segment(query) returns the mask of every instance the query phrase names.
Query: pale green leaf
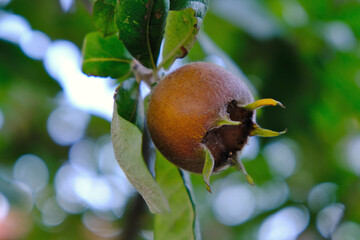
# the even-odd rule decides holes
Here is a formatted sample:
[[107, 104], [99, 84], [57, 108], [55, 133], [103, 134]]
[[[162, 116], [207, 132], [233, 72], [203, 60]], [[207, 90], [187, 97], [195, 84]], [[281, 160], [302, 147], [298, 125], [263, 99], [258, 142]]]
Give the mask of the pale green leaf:
[[158, 68], [162, 67], [169, 68], [176, 59], [185, 57], [195, 43], [197, 34], [199, 30], [197, 26], [198, 20], [195, 16], [195, 12], [192, 8], [188, 8], [181, 11], [170, 11], [168, 16], [166, 25], [165, 30], [165, 39], [163, 51], [162, 55], [163, 59]]
[[197, 234], [195, 216], [195, 210], [189, 190], [186, 186], [182, 173], [177, 167], [168, 161], [158, 152], [157, 155], [155, 168], [157, 181], [169, 202], [171, 212], [166, 214], [159, 214], [155, 216], [154, 237], [155, 240], [191, 240], [196, 239]]
[[171, 0], [170, 3], [170, 10], [166, 23], [164, 39], [164, 49], [162, 55], [163, 60], [159, 65], [158, 63], [158, 68], [162, 67], [169, 68], [176, 59], [185, 57], [194, 45], [196, 41], [196, 37], [198, 33], [208, 8], [208, 0]]
[[164, 213], [169, 211], [169, 205], [163, 193], [151, 174], [146, 165], [141, 154], [142, 144], [142, 135], [140, 131], [136, 126], [120, 117], [117, 112], [117, 106], [115, 102], [114, 103], [113, 117], [111, 127], [112, 142], [113, 144], [115, 156], [120, 166], [131, 183], [141, 195], [143, 197], [152, 213]]

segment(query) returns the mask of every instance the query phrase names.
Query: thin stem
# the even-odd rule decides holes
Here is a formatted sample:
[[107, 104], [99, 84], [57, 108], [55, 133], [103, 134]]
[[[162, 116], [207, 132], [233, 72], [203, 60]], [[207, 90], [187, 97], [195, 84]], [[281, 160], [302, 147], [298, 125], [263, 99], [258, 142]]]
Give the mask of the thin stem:
[[141, 63], [134, 59], [132, 65], [132, 71], [133, 71], [135, 76], [138, 83], [140, 83], [140, 81], [143, 81], [150, 86], [155, 82], [156, 77], [156, 73], [154, 73], [154, 71], [143, 66]]
[[138, 239], [138, 234], [140, 231], [143, 224], [143, 216], [146, 212], [145, 203], [142, 197], [137, 193], [135, 197], [131, 199], [131, 203], [126, 206], [130, 209], [129, 210], [124, 216], [125, 220], [124, 221], [124, 227], [119, 239], [122, 240], [133, 240]]

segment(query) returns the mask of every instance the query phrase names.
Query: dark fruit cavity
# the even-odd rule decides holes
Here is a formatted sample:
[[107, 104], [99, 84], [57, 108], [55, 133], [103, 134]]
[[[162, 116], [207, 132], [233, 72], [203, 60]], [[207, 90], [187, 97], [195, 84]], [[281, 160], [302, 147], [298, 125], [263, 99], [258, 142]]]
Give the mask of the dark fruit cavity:
[[236, 101], [234, 100], [227, 105], [227, 113], [232, 121], [241, 122], [241, 124], [231, 125], [223, 125], [212, 129], [207, 132], [202, 141], [210, 151], [214, 158], [215, 164], [213, 172], [217, 172], [225, 168], [230, 165], [234, 165], [234, 161], [232, 161], [234, 155], [241, 151], [247, 142], [251, 132], [254, 128], [253, 119], [254, 112], [242, 108], [238, 106]]

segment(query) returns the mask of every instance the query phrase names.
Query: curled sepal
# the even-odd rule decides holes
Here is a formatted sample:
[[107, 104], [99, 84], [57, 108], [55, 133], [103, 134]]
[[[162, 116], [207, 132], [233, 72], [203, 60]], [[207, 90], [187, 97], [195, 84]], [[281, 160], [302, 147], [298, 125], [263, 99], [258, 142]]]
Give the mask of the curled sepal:
[[286, 128], [284, 131], [280, 132], [278, 132], [266, 129], [261, 128], [259, 125], [255, 124], [254, 123], [253, 128], [250, 132], [250, 136], [254, 136], [269, 137], [275, 137], [283, 134], [287, 132]]
[[261, 99], [247, 105], [241, 107], [247, 110], [252, 111], [259, 108], [266, 106], [275, 106], [279, 105], [280, 107], [285, 108], [285, 106], [281, 103], [280, 102], [270, 98], [266, 98], [268, 99]]
[[204, 167], [202, 173], [204, 181], [205, 182], [207, 191], [209, 191], [211, 194], [210, 181], [210, 177], [213, 171], [215, 163], [214, 158], [209, 149], [204, 145], [205, 155], [205, 160]]
[[252, 186], [256, 185], [255, 184], [253, 179], [252, 178], [247, 172], [244, 165], [243, 164], [240, 158], [240, 155], [236, 154], [235, 156], [234, 154], [232, 161], [233, 159], [233, 164], [234, 164], [236, 168], [244, 174], [246, 178], [248, 183]]

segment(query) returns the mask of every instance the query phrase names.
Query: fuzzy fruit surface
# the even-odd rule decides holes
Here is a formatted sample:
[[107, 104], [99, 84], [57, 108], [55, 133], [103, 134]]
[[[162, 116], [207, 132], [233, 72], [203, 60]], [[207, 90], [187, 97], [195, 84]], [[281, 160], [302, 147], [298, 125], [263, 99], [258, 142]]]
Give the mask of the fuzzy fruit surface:
[[[223, 68], [215, 64], [198, 62], [185, 65], [168, 75], [155, 86], [151, 96], [147, 116], [147, 122], [150, 134], [156, 147], [166, 158], [180, 168], [196, 173], [201, 173], [204, 167], [205, 157], [204, 145], [209, 149], [214, 158], [215, 163], [214, 172], [218, 171], [231, 164], [231, 155], [240, 151], [246, 143], [253, 126], [254, 111], [249, 111], [239, 107], [255, 101], [252, 95], [242, 80]], [[238, 125], [218, 125], [219, 121], [225, 118], [242, 123]]]

